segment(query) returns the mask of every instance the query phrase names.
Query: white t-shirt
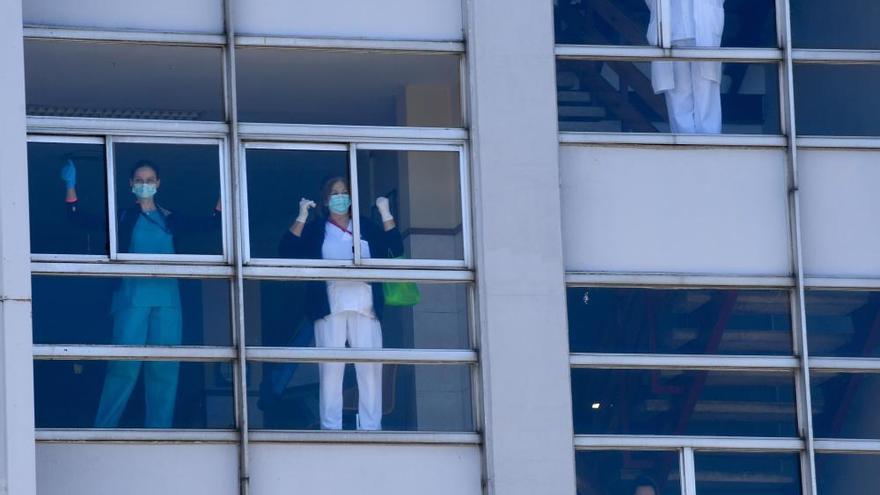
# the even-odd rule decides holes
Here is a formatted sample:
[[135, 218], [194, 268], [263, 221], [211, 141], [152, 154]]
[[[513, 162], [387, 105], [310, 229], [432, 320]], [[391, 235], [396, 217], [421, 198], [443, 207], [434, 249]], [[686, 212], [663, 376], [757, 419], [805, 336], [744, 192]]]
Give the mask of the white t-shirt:
[[[347, 311], [357, 312], [375, 318], [371, 286], [367, 283], [358, 281], [327, 281], [327, 288], [330, 313], [335, 314]], [[328, 220], [326, 225], [324, 240], [322, 247], [322, 259], [347, 260], [353, 259], [353, 247], [352, 224], [350, 220], [345, 230], [344, 230]], [[371, 258], [369, 244], [361, 239], [361, 257]]]

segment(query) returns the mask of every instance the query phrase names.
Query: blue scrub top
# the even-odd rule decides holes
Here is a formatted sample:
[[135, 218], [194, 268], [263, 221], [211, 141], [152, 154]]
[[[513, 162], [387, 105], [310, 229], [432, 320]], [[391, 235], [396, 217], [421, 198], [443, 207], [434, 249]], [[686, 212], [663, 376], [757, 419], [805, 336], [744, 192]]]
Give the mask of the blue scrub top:
[[[161, 278], [125, 278], [114, 295], [113, 311], [133, 307], [180, 307], [180, 297], [177, 279]], [[173, 236], [167, 228], [163, 214], [157, 210], [141, 213], [133, 229], [131, 243], [129, 252], [145, 254], [174, 254]]]

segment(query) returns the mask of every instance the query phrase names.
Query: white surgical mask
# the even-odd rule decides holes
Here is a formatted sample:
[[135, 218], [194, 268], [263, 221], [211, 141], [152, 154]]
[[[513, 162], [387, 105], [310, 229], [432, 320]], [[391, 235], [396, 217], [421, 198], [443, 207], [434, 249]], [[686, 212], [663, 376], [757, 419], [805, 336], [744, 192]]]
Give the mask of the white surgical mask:
[[351, 205], [351, 199], [349, 194], [335, 194], [330, 196], [328, 203], [328, 207], [332, 213], [341, 214], [346, 213], [349, 209]]
[[132, 193], [139, 199], [149, 199], [153, 197], [157, 192], [157, 188], [156, 184], [144, 183], [138, 183], [133, 185], [132, 189]]

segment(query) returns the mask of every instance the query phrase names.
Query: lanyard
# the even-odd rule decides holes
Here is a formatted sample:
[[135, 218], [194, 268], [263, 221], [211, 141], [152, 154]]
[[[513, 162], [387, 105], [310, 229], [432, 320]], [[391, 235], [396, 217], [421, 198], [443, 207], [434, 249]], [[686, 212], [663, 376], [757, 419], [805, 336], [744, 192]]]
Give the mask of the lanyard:
[[347, 233], [353, 237], [353, 233], [349, 230], [348, 229], [341, 226], [331, 219], [330, 218], [329, 222], [336, 227], [342, 231], [346, 233]]

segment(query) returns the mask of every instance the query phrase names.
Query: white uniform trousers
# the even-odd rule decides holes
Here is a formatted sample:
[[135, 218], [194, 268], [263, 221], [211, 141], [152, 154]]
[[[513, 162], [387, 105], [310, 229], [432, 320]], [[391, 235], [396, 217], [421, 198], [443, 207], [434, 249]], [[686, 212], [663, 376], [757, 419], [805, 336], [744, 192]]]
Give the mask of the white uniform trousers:
[[670, 124], [670, 131], [674, 133], [703, 133], [716, 134], [721, 132], [722, 111], [721, 107], [720, 84], [703, 76], [696, 65], [703, 62], [677, 61], [673, 63], [675, 87], [666, 91], [665, 94]]
[[[315, 322], [316, 347], [344, 347], [347, 340], [351, 348], [382, 348], [382, 335], [380, 322], [376, 319], [357, 312], [347, 311], [341, 313], [331, 314]], [[358, 430], [380, 430], [382, 414], [382, 365], [377, 363], [356, 363], [355, 367], [357, 378], [359, 402], [358, 407]], [[337, 430], [342, 429], [342, 389], [345, 363], [320, 363], [319, 367], [320, 383], [320, 417], [322, 429]]]

